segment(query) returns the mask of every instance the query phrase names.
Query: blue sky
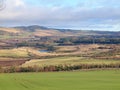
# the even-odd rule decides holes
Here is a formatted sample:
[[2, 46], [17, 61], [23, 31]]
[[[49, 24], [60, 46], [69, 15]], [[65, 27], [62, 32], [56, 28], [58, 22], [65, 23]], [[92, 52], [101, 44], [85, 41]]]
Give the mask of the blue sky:
[[[45, 6], [52, 6], [50, 7], [58, 5], [63, 6], [67, 6], [65, 7], [69, 6], [73, 6], [78, 4], [80, 0], [75, 0], [77, 1], [73, 0], [35, 0], [37, 1], [30, 0], [26, 0], [26, 4], [27, 3], [31, 5]], [[82, 2], [82, 1], [81, 0], [81, 2]]]
[[6, 3], [6, 7], [4, 10], [0, 11], [0, 25], [3, 26], [12, 26], [31, 25], [39, 25], [46, 26], [54, 28], [67, 28], [85, 30], [83, 29], [90, 30], [101, 30], [116, 31], [120, 31], [120, 0], [6, 0], [5, 5]]
[[50, 7], [54, 6], [53, 7], [57, 5], [68, 7], [69, 6], [74, 7], [80, 5], [82, 6], [80, 7], [85, 6], [83, 7], [88, 7], [93, 8], [94, 6], [94, 8], [102, 6], [115, 7], [120, 7], [120, 1], [118, 0], [25, 0], [26, 3], [30, 5], [36, 5], [41, 6], [39, 5], [44, 6], [52, 6]]

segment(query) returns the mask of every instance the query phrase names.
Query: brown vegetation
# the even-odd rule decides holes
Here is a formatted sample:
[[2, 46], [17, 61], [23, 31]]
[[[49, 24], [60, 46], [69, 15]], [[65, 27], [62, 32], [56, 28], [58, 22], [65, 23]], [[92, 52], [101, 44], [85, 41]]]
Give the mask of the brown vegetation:
[[4, 67], [13, 66], [17, 66], [21, 65], [27, 61], [29, 60], [25, 60], [23, 59], [21, 60], [14, 60], [4, 61], [0, 61], [0, 67]]
[[70, 65], [65, 65], [51, 66], [53, 65], [49, 66], [40, 67], [36, 66], [32, 67], [27, 66], [29, 67], [13, 67], [15, 66], [4, 68], [0, 68], [0, 72], [8, 73], [21, 72], [50, 72], [57, 71], [55, 72], [60, 71], [70, 71], [77, 70], [81, 70], [88, 69], [86, 70], [93, 69], [106, 69], [113, 68], [111, 69], [116, 68], [120, 68], [120, 64], [114, 64], [110, 63], [112, 64], [107, 65], [109, 64], [100, 64], [102, 65], [98, 64], [87, 64], [73, 65], [74, 66]]

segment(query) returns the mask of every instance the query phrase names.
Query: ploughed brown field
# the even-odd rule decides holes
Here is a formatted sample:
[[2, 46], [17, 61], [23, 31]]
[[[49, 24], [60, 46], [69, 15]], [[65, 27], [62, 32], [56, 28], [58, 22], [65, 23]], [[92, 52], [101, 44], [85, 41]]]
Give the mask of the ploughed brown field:
[[9, 61], [5, 60], [7, 61], [2, 60], [4, 61], [0, 60], [0, 65], [1, 67], [5, 67], [8, 66], [6, 67], [11, 66], [18, 66], [23, 64], [27, 61], [29, 60], [7, 60]]

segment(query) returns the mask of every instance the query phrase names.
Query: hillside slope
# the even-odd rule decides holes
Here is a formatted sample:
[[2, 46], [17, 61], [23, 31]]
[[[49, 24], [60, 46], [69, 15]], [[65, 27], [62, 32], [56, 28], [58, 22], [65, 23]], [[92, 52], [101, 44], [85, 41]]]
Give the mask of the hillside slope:
[[87, 30], [89, 31], [85, 30], [79, 30], [63, 29], [59, 29], [49, 28], [42, 26], [34, 25], [32, 26], [27, 26], [11, 27], [7, 27], [9, 28], [4, 27], [0, 28], [0, 38], [6, 38], [4, 39], [9, 38], [17, 38], [15, 37], [20, 38], [27, 37], [25, 38], [32, 36], [37, 36], [41, 37], [48, 36], [87, 36], [85, 35], [89, 36], [87, 35], [94, 36], [108, 35], [109, 37], [109, 35], [116, 36], [120, 36], [120, 32], [100, 31], [93, 31]]

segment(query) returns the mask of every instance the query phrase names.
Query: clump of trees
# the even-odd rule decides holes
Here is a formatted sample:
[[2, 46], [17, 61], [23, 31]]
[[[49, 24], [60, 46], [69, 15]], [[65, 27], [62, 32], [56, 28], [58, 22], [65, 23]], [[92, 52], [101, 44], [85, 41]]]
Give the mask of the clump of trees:
[[115, 37], [109, 36], [110, 37], [106, 36], [95, 36], [97, 37], [91, 36], [86, 36], [82, 37], [69, 37], [61, 38], [55, 42], [59, 43], [59, 45], [69, 45], [82, 44], [120, 44], [120, 38], [119, 37]]

